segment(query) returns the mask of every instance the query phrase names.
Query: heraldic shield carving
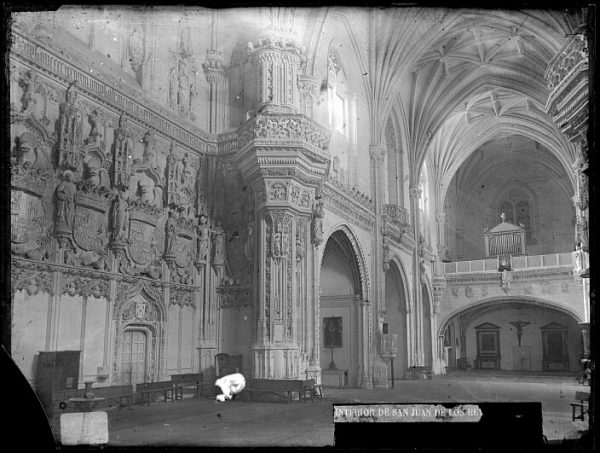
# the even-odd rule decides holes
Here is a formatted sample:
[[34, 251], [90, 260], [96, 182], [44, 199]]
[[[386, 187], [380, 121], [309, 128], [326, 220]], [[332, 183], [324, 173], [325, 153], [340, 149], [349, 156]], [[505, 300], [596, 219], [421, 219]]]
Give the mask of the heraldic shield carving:
[[79, 247], [85, 251], [98, 250], [104, 248], [107, 240], [107, 218], [106, 213], [109, 201], [108, 194], [108, 189], [106, 193], [89, 195], [78, 192], [76, 196], [76, 204], [75, 215], [73, 223], [73, 238]]
[[155, 254], [154, 243], [154, 237], [155, 225], [143, 221], [135, 218], [130, 218], [129, 235], [129, 241], [128, 248], [130, 256], [134, 262], [140, 265], [148, 265], [153, 259]]
[[44, 213], [41, 199], [19, 190], [11, 190], [11, 241], [16, 244], [27, 244], [36, 245], [44, 230]]
[[185, 219], [181, 219], [179, 232], [173, 248], [173, 253], [175, 256], [175, 264], [181, 268], [187, 268], [192, 264], [195, 258], [196, 247], [194, 229], [195, 231], [195, 226], [192, 221]]

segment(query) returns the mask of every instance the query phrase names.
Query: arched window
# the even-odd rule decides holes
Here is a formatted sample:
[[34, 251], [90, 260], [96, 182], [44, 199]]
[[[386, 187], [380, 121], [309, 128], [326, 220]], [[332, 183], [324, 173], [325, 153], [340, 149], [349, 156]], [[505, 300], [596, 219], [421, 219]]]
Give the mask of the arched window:
[[356, 151], [357, 142], [356, 131], [356, 107], [357, 97], [355, 92], [350, 88], [339, 58], [333, 50], [328, 55], [327, 86], [328, 114], [329, 126], [331, 133], [330, 147], [332, 159], [332, 165], [330, 174], [331, 178], [346, 185], [355, 185], [357, 180]]

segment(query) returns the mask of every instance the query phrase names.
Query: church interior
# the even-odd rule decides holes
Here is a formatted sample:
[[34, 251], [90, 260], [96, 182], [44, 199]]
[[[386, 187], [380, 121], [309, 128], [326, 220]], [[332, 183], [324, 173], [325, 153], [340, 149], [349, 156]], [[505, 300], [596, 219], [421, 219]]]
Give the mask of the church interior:
[[[456, 372], [578, 374], [590, 356], [588, 144], [588, 10], [514, 10], [405, 7], [378, 9], [340, 7], [215, 9], [195, 7], [118, 7], [62, 7], [56, 11], [13, 13], [9, 49], [11, 212], [11, 356], [31, 386], [78, 390], [164, 382], [176, 375], [199, 374], [210, 383], [228, 367], [256, 380], [312, 380], [328, 389], [391, 389], [410, 379], [430, 379]], [[47, 363], [57, 371], [48, 382]]]

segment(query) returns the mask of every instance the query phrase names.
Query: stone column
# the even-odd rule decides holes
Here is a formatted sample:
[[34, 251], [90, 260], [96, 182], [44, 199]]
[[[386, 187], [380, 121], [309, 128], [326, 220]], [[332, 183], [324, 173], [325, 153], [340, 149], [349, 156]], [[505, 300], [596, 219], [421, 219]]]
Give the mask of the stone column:
[[[375, 209], [375, 227], [373, 233], [373, 254], [374, 264], [372, 268], [374, 282], [372, 295], [373, 299], [374, 320], [375, 324], [372, 328], [376, 332], [375, 336], [380, 339], [383, 332], [383, 324], [386, 312], [385, 299], [385, 276], [386, 260], [389, 261], [389, 244], [384, 239], [382, 233], [383, 224], [382, 217], [385, 189], [385, 175], [384, 162], [386, 151], [385, 147], [372, 144], [369, 148], [371, 168], [371, 191]], [[373, 385], [379, 387], [387, 387], [387, 367], [382, 357], [380, 347], [371, 346], [375, 353], [373, 357], [373, 367], [377, 369], [377, 378]]]
[[[316, 190], [323, 184], [330, 162], [328, 147], [329, 137], [323, 128], [300, 112], [299, 77], [304, 50], [295, 43], [293, 32], [294, 15], [285, 11], [279, 15], [274, 15], [266, 22], [271, 24], [256, 41], [248, 45], [250, 60], [257, 77], [256, 108], [238, 132], [239, 149], [235, 159], [246, 185], [253, 188], [258, 232], [257, 249], [258, 261], [253, 283], [257, 289], [258, 298], [255, 303], [255, 341], [252, 347], [254, 359], [253, 376], [260, 378], [305, 378], [304, 371], [319, 380], [319, 309], [317, 248], [322, 241], [322, 228], [323, 210]], [[304, 313], [311, 317], [305, 326], [300, 318]]]
[[450, 259], [447, 244], [446, 245], [445, 229], [446, 213], [443, 211], [438, 211], [436, 215], [437, 229], [438, 258], [441, 261], [446, 262], [450, 261]]
[[422, 301], [421, 278], [419, 247], [419, 232], [420, 216], [419, 201], [422, 191], [420, 187], [416, 185], [409, 186], [409, 192], [411, 207], [412, 224], [414, 229], [414, 233], [415, 249], [413, 253], [413, 304], [414, 308], [412, 317], [414, 345], [413, 352], [413, 365], [422, 366], [424, 361], [423, 346], [423, 339], [422, 318], [423, 312]]
[[373, 307], [368, 301], [355, 298], [355, 302], [358, 302], [359, 308], [359, 387], [365, 389], [373, 389], [373, 384], [371, 378], [371, 362], [370, 358], [371, 342], [369, 325], [371, 320], [370, 311]]
[[209, 85], [208, 92], [208, 128], [210, 133], [219, 133], [224, 131], [226, 124], [226, 108], [227, 104], [226, 89], [226, 80], [222, 52], [214, 49], [207, 51], [207, 56], [205, 61], [202, 65], [206, 79]]

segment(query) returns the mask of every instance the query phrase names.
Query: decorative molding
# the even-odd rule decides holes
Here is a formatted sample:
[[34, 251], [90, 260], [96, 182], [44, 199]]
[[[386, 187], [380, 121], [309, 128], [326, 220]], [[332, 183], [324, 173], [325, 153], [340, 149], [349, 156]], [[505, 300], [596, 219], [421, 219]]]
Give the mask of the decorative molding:
[[[562, 266], [547, 269], [543, 271], [535, 270], [517, 270], [511, 271], [512, 275], [512, 283], [522, 282], [528, 282], [534, 280], [539, 280], [550, 279], [554, 280], [561, 279], [573, 279], [573, 269], [569, 266]], [[446, 274], [446, 279], [448, 286], [455, 287], [466, 285], [490, 285], [502, 283], [502, 273], [498, 272], [472, 272], [474, 273], [454, 274]]]
[[350, 223], [359, 226], [368, 231], [374, 230], [375, 222], [374, 207], [367, 208], [365, 205], [359, 202], [354, 198], [343, 192], [337, 187], [328, 183], [323, 186], [323, 195], [325, 202], [325, 207], [346, 220]]

